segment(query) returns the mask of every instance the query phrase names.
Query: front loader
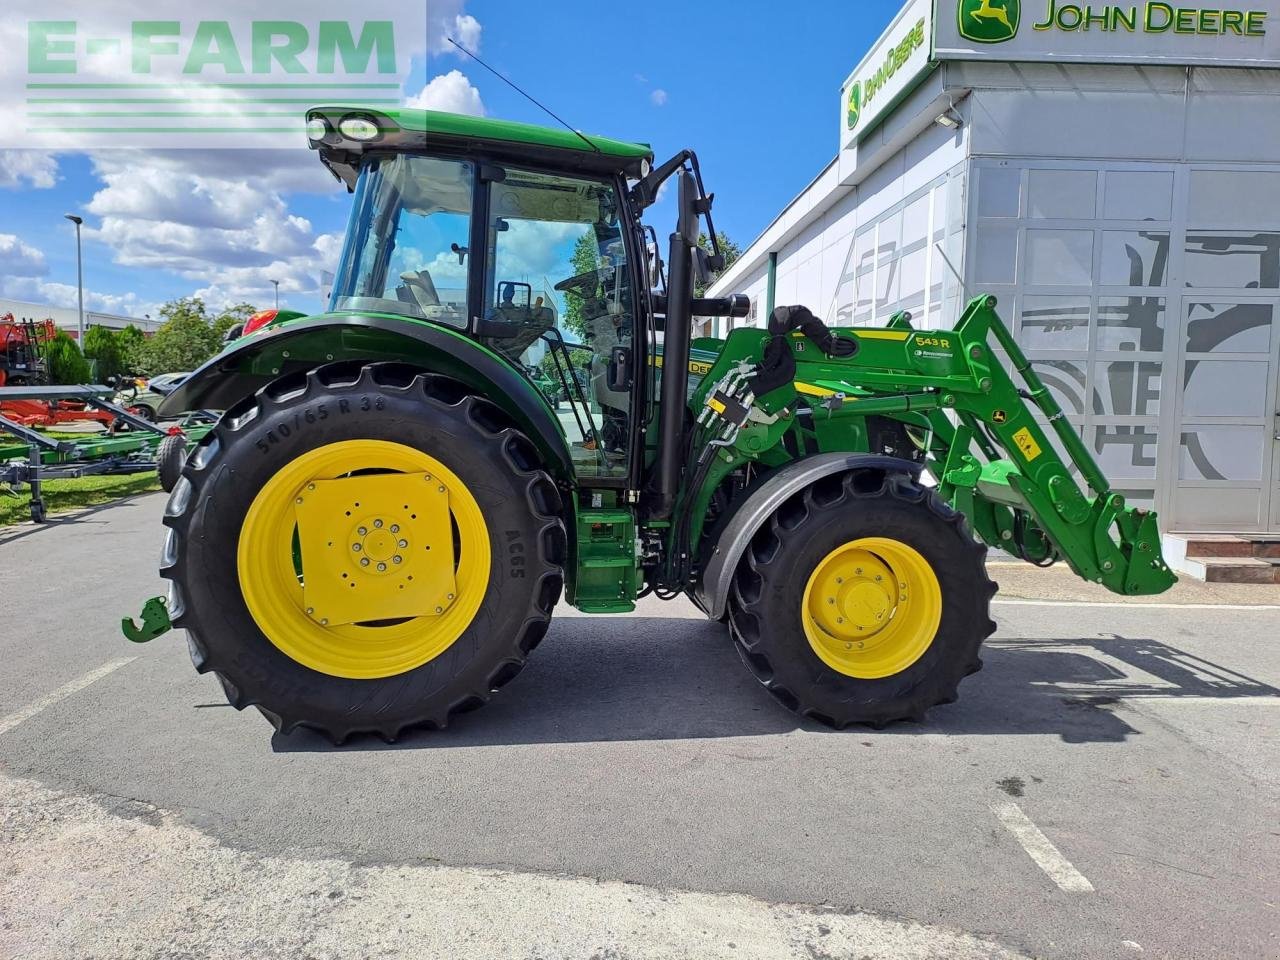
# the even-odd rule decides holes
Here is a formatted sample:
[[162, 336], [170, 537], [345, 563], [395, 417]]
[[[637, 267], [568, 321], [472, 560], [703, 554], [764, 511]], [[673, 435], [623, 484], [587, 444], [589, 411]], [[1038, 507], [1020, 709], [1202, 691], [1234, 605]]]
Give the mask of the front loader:
[[[234, 707], [257, 706], [281, 732], [309, 726], [338, 742], [363, 731], [393, 740], [409, 727], [444, 727], [453, 715], [481, 706], [520, 671], [562, 599], [585, 613], [628, 613], [642, 596], [688, 597], [712, 619], [725, 621], [747, 667], [785, 707], [834, 727], [921, 718], [932, 705], [952, 701], [993, 626], [985, 554], [992, 545], [1038, 565], [1063, 560], [1079, 575], [1124, 595], [1160, 593], [1175, 581], [1162, 559], [1155, 514], [1129, 507], [1112, 490], [996, 314], [993, 297], [972, 300], [954, 330], [915, 330], [904, 313], [884, 328], [829, 328], [803, 306], [775, 309], [765, 329], [739, 328], [723, 340], [690, 338], [694, 317], [746, 315], [746, 298], [698, 299], [694, 284], [724, 262], [696, 244], [700, 230], [716, 235], [695, 154], [686, 150], [655, 169], [647, 146], [528, 125], [411, 110], [378, 112], [332, 105], [308, 112], [308, 136], [324, 163], [354, 194], [352, 215], [328, 313], [275, 321], [230, 345], [169, 397], [163, 409], [225, 409], [219, 424], [191, 453], [166, 508], [161, 571], [172, 589], [128, 635], [149, 640], [171, 623], [186, 630], [196, 669], [216, 673]], [[673, 177], [677, 214], [665, 261], [641, 215]]]

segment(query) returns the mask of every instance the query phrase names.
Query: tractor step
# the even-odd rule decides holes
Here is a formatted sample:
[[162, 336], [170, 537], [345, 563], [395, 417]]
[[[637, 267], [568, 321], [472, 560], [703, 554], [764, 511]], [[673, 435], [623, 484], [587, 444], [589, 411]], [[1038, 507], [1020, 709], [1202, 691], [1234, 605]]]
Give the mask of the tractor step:
[[577, 515], [576, 558], [576, 575], [570, 600], [580, 611], [593, 613], [620, 613], [633, 611], [638, 585], [635, 547], [635, 522], [633, 514], [627, 509], [607, 508], [580, 508]]

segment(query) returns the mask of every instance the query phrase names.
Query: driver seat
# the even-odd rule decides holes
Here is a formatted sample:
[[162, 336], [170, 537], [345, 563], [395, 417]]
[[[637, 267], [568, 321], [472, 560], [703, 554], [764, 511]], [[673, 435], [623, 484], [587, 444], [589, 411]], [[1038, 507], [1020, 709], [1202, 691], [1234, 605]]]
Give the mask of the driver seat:
[[428, 308], [440, 307], [440, 300], [429, 270], [425, 268], [419, 271], [409, 271], [402, 273], [400, 277], [417, 306], [426, 314]]

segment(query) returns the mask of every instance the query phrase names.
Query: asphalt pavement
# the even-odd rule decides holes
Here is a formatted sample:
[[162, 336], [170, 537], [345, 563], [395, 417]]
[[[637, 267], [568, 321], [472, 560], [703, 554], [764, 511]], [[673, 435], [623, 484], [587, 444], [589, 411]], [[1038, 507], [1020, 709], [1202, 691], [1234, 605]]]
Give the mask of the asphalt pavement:
[[164, 588], [155, 571], [164, 496], [154, 494], [51, 523], [0, 531], [0, 957], [952, 957], [1278, 957], [1280, 946], [1280, 589], [1256, 586], [1225, 595], [1185, 587], [1152, 605], [1081, 594], [1059, 573], [992, 567], [1015, 584], [993, 607], [999, 628], [956, 704], [936, 709], [924, 724], [834, 732], [795, 719], [756, 686], [723, 632], [683, 602], [646, 601], [631, 617], [583, 617], [564, 606], [526, 671], [486, 708], [390, 746], [369, 738], [336, 749], [309, 732], [281, 738], [255, 713], [228, 708], [215, 680], [194, 674], [180, 633], [137, 647], [120, 637], [118, 619]]

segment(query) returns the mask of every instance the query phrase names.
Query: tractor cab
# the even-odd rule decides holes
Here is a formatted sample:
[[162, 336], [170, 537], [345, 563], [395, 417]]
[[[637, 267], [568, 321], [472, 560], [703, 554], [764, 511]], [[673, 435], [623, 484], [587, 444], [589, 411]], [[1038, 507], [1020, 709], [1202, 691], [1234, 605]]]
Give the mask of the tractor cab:
[[371, 313], [448, 326], [524, 373], [562, 429], [576, 479], [587, 483], [638, 484], [628, 421], [638, 402], [633, 364], [639, 353], [636, 336], [646, 329], [649, 303], [638, 220], [630, 204], [628, 181], [647, 171], [651, 155], [646, 147], [565, 134], [562, 143], [529, 150], [523, 125], [429, 114], [361, 115], [362, 123], [347, 123], [344, 111], [323, 109], [311, 113], [314, 144], [326, 164], [354, 191], [351, 227], [336, 275], [330, 305], [332, 312]]

